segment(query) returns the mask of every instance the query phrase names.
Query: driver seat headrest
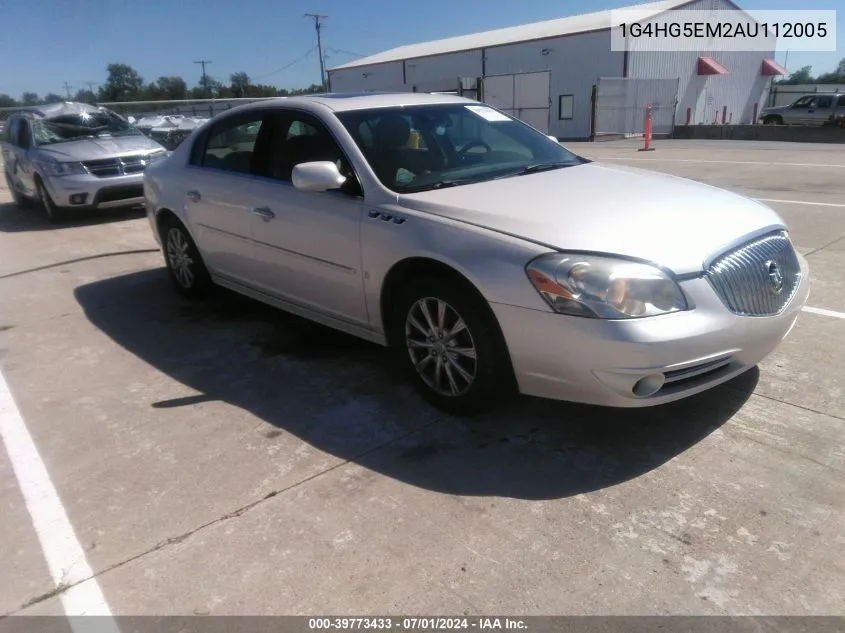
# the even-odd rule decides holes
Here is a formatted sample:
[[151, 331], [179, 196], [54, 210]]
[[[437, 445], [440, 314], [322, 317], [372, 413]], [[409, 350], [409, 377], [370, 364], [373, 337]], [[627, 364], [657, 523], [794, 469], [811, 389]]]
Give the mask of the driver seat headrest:
[[392, 114], [382, 117], [379, 121], [374, 130], [375, 144], [392, 149], [402, 148], [407, 145], [410, 138], [411, 130], [410, 122], [404, 116]]

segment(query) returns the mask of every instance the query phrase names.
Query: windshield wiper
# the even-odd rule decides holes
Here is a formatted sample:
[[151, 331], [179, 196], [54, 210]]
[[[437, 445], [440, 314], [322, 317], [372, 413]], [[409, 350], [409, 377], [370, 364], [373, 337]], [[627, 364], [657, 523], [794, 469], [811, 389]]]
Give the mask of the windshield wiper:
[[537, 163], [528, 165], [514, 175], [525, 175], [572, 166], [578, 163], [566, 162], [550, 162], [546, 163]]
[[410, 193], [447, 188], [477, 182], [475, 179], [465, 178], [467, 179], [456, 179], [439, 181], [431, 184], [408, 190], [407, 192]]

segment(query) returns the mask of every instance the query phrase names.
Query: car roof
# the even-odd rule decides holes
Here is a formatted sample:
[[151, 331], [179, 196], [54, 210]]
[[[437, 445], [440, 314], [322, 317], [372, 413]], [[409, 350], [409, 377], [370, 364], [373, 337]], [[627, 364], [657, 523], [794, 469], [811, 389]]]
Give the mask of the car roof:
[[19, 113], [38, 118], [51, 118], [59, 116], [88, 113], [102, 112], [103, 108], [79, 102], [72, 102], [68, 101], [27, 107], [23, 108]]
[[237, 108], [241, 110], [266, 107], [268, 103], [296, 107], [322, 106], [335, 112], [339, 112], [386, 107], [397, 107], [429, 104], [470, 103], [479, 103], [476, 101], [455, 95], [424, 93], [390, 92], [351, 92], [347, 93], [328, 93], [298, 96], [282, 97], [250, 103]]

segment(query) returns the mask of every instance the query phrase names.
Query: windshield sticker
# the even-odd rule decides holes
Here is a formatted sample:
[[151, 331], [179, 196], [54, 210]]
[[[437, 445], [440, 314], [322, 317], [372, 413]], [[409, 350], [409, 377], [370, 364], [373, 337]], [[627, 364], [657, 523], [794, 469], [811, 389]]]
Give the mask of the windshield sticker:
[[494, 122], [501, 121], [510, 121], [511, 119], [505, 115], [489, 107], [472, 105], [464, 107], [474, 113], [488, 121]]

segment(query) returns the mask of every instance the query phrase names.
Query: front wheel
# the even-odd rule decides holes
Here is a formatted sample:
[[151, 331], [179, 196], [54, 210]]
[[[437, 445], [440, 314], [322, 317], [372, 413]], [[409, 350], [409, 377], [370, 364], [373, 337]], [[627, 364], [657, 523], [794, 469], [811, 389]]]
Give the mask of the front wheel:
[[487, 303], [472, 289], [446, 278], [429, 277], [411, 281], [402, 292], [393, 314], [392, 345], [418, 391], [431, 403], [445, 411], [462, 415], [481, 413], [491, 408], [512, 391], [512, 370], [506, 346], [495, 318]]
[[174, 218], [164, 220], [161, 230], [161, 234], [166, 265], [170, 277], [180, 294], [190, 299], [203, 297], [208, 293], [212, 286], [211, 278], [196, 245], [183, 224]]
[[782, 125], [783, 121], [781, 117], [772, 115], [764, 117], [764, 125]]
[[49, 222], [54, 223], [58, 223], [63, 219], [60, 208], [56, 206], [54, 202], [42, 181], [39, 178], [36, 182], [36, 186], [40, 203]]

